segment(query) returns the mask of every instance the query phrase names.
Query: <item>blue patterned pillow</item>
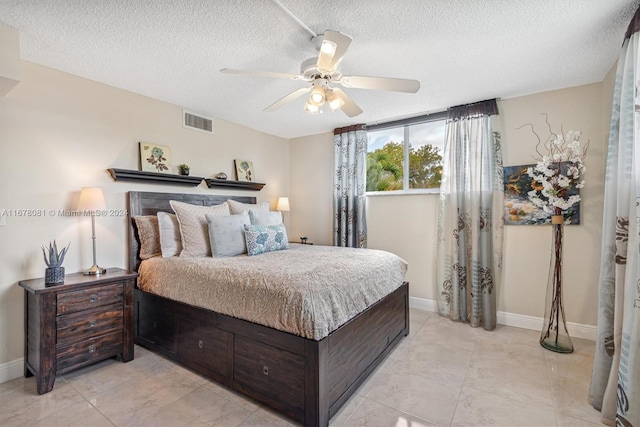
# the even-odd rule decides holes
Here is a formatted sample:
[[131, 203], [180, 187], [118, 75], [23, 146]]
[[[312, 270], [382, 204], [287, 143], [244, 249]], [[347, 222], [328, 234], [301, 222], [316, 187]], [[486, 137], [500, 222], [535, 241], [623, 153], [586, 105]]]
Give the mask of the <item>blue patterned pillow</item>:
[[248, 255], [251, 256], [273, 251], [281, 250], [289, 248], [288, 240], [285, 227], [283, 224], [271, 226], [260, 226], [248, 225], [244, 225]]

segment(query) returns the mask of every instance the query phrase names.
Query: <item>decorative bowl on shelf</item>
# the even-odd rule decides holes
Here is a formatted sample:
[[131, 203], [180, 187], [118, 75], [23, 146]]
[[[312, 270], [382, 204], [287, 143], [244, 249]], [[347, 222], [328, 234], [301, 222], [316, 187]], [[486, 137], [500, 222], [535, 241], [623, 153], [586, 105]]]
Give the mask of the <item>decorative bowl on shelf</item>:
[[221, 172], [215, 175], [216, 180], [217, 179], [222, 180], [226, 180], [227, 178], [227, 174], [223, 172]]

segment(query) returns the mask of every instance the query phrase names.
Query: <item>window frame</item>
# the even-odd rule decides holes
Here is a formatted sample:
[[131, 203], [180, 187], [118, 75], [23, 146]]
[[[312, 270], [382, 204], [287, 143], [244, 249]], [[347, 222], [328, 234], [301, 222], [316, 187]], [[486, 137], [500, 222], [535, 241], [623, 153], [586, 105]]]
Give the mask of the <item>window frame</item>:
[[448, 111], [445, 110], [436, 112], [413, 117], [406, 118], [380, 123], [366, 125], [366, 132], [403, 127], [404, 134], [403, 149], [403, 190], [377, 191], [367, 191], [365, 196], [399, 195], [416, 194], [439, 194], [441, 188], [409, 188], [409, 150], [410, 146], [409, 129], [411, 125], [416, 125], [438, 121], [446, 121], [448, 118]]

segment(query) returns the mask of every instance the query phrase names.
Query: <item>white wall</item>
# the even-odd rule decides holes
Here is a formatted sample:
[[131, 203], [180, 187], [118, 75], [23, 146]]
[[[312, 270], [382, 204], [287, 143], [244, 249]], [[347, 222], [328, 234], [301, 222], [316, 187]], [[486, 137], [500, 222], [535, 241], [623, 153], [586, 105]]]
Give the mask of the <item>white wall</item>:
[[[102, 186], [108, 209], [126, 209], [125, 192], [132, 190], [257, 196], [258, 201], [269, 201], [273, 210], [278, 197], [289, 194], [289, 141], [228, 122], [215, 119], [215, 136], [181, 127], [182, 108], [27, 62], [23, 62], [23, 81], [0, 102], [0, 209], [75, 209], [80, 189], [85, 186]], [[72, 243], [64, 265], [68, 273], [81, 271], [92, 264], [90, 219], [45, 215], [41, 217], [8, 217], [6, 226], [0, 226], [0, 365], [21, 358], [23, 351], [23, 290], [16, 284], [19, 280], [42, 277], [45, 269], [40, 246], [55, 238], [60, 244]], [[261, 192], [210, 190], [203, 186], [195, 188], [114, 182], [105, 170], [111, 167], [138, 170], [138, 141], [144, 141], [170, 146], [174, 166], [184, 162], [191, 166], [191, 175], [209, 177], [221, 171], [234, 179], [233, 158], [253, 160], [257, 181], [267, 183]], [[98, 262], [103, 267], [127, 267], [126, 218], [114, 216], [96, 219]]]
[[295, 241], [300, 237], [305, 236], [314, 244], [333, 245], [333, 191], [333, 133], [325, 133], [306, 137], [292, 139], [290, 146], [290, 204], [291, 210], [289, 214], [290, 220], [288, 230], [290, 240]]
[[[582, 191], [582, 225], [567, 227], [564, 251], [565, 283], [565, 306], [568, 322], [595, 326], [597, 319], [597, 282], [599, 269], [604, 173], [608, 127], [613, 84], [611, 72], [603, 83], [582, 86], [500, 101], [500, 119], [505, 165], [534, 163], [536, 138], [528, 130], [515, 130], [524, 123], [533, 123], [541, 135], [545, 133], [544, 117], [539, 113], [547, 113], [555, 130], [562, 124], [565, 131], [572, 129], [583, 131], [583, 142], [591, 140], [587, 160], [586, 186]], [[409, 264], [408, 278], [412, 297], [434, 300], [435, 236], [438, 200], [438, 195], [387, 195], [369, 197], [367, 213], [369, 247], [388, 250], [404, 258]], [[498, 311], [541, 318], [544, 313], [544, 304], [551, 245], [551, 228], [544, 226], [505, 226], [504, 266], [503, 283], [497, 291]], [[325, 189], [332, 187], [332, 161], [325, 164], [319, 163], [332, 157], [333, 149], [332, 135], [328, 133], [291, 141], [291, 195], [314, 193], [315, 199], [305, 199], [304, 214], [292, 211], [292, 225], [297, 230], [314, 229], [316, 218], [332, 219], [332, 194]], [[318, 239], [330, 241], [331, 229], [318, 234]], [[314, 177], [312, 182], [302, 177], [309, 169]], [[308, 169], [294, 166], [299, 163], [308, 164]], [[316, 162], [310, 161], [310, 149]]]
[[439, 198], [437, 194], [423, 195], [374, 196], [367, 199], [368, 248], [386, 250], [395, 253], [404, 259], [409, 265], [406, 277], [410, 284], [410, 296], [432, 300], [434, 299], [433, 282], [436, 259], [436, 245], [435, 241], [438, 203]]

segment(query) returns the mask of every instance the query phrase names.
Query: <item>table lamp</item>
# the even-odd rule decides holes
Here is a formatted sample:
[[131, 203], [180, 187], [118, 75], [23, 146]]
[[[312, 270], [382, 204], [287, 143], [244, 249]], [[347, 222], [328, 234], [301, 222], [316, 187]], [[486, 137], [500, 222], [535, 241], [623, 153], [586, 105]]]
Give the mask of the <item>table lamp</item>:
[[98, 266], [96, 260], [96, 247], [95, 224], [96, 210], [104, 210], [106, 206], [104, 196], [101, 188], [91, 187], [84, 187], [81, 191], [78, 206], [78, 211], [89, 211], [92, 219], [92, 232], [93, 254], [93, 265], [87, 270], [82, 273], [86, 275], [98, 275], [106, 273], [106, 269]]
[[284, 221], [284, 213], [282, 212], [289, 211], [290, 211], [290, 209], [288, 197], [280, 197], [278, 200], [277, 207], [276, 205], [276, 210], [281, 212], [283, 217], [283, 223]]

